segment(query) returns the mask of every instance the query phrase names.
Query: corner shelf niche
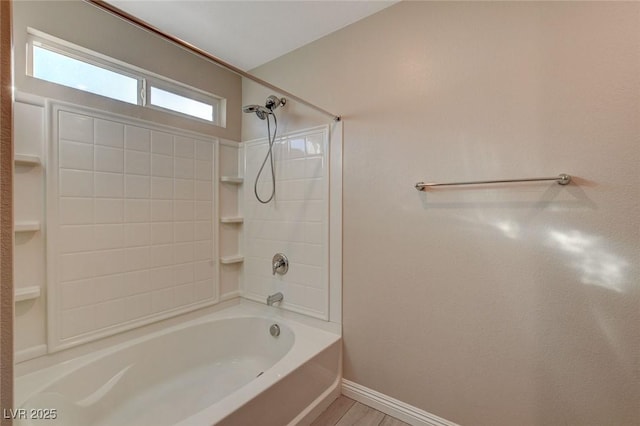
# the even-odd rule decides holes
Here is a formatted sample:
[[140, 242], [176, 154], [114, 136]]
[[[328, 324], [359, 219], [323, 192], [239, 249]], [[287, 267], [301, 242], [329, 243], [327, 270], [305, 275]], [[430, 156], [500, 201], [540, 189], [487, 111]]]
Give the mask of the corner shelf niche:
[[234, 255], [230, 256], [224, 256], [220, 257], [220, 263], [223, 264], [231, 264], [240, 263], [244, 261], [244, 256], [240, 255]]
[[41, 293], [41, 286], [29, 286], [31, 287], [16, 288], [14, 292], [14, 302], [18, 302], [36, 299], [40, 297]]
[[35, 155], [23, 154], [15, 154], [14, 157], [14, 161], [16, 165], [32, 166], [32, 167], [41, 165], [41, 158]]
[[40, 222], [36, 221], [20, 221], [15, 223], [14, 228], [14, 232], [18, 233], [19, 232], [36, 232], [40, 231], [41, 227]]
[[245, 181], [243, 177], [235, 176], [221, 176], [220, 178], [220, 182], [232, 184], [241, 184]]
[[230, 216], [228, 217], [221, 217], [220, 220], [221, 223], [238, 224], [240, 224], [244, 222], [244, 218], [240, 216]]

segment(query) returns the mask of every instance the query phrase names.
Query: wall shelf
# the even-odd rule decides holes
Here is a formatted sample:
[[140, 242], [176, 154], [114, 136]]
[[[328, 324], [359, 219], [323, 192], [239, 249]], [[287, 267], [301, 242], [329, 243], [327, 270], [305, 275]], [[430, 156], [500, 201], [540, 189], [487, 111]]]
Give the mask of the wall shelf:
[[36, 221], [19, 221], [21, 222], [16, 222], [14, 226], [14, 231], [17, 232], [36, 232], [40, 230], [41, 228], [40, 222]]
[[34, 155], [22, 154], [15, 154], [14, 157], [14, 161], [16, 165], [36, 166], [41, 165], [41, 161], [40, 157]]
[[233, 176], [220, 176], [220, 181], [224, 183], [237, 184], [241, 184], [245, 181], [243, 177]]
[[220, 263], [223, 264], [229, 264], [240, 263], [244, 261], [244, 256], [240, 255], [234, 255], [230, 256], [224, 256], [220, 257]]
[[244, 218], [239, 216], [235, 216], [233, 217], [221, 217], [220, 220], [221, 223], [226, 223], [239, 224], [244, 222]]
[[16, 288], [14, 294], [14, 302], [18, 302], [40, 298], [41, 290], [40, 286], [32, 286], [30, 287]]

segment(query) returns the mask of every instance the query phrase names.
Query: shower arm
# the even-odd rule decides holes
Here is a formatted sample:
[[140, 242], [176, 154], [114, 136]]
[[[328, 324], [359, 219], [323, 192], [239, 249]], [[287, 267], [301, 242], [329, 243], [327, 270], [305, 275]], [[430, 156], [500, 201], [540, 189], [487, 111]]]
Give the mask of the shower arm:
[[333, 121], [341, 121], [341, 116], [332, 113], [318, 106], [295, 95], [272, 84], [240, 69], [205, 51], [179, 38], [169, 34], [150, 24], [102, 0], [84, 0], [84, 1], [105, 11], [123, 20], [141, 28], [169, 41], [184, 49], [204, 58], [236, 74], [251, 80], [309, 107], [324, 114], [332, 117]]

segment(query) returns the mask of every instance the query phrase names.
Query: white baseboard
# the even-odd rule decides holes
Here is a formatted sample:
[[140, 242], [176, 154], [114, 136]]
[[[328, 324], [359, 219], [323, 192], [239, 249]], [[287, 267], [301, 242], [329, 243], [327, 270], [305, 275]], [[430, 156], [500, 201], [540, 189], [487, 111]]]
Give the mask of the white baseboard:
[[414, 426], [459, 426], [457, 424], [417, 408], [398, 400], [376, 391], [348, 380], [343, 379], [342, 384], [342, 394], [359, 402]]

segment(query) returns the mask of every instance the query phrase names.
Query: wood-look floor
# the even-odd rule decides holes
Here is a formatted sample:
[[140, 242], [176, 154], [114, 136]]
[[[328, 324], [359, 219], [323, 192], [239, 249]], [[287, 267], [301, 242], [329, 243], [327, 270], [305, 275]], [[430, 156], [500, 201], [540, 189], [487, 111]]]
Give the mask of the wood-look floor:
[[341, 394], [310, 426], [402, 426], [409, 426], [408, 424], [349, 398]]

